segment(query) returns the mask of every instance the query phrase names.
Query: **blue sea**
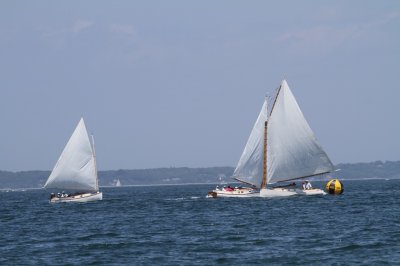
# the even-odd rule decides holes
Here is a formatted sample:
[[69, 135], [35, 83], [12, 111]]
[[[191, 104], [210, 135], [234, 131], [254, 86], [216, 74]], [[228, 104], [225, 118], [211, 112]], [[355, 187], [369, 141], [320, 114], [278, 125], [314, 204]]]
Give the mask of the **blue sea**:
[[[345, 190], [343, 195], [309, 196], [295, 196], [287, 198], [220, 198], [214, 199], [204, 197], [215, 185], [192, 185], [103, 188], [103, 201], [89, 203], [65, 204], [49, 204], [47, 191], [41, 190], [32, 190], [8, 192], [0, 192], [0, 265], [289, 265], [400, 265], [400, 180], [344, 181]], [[314, 186], [323, 187], [325, 183], [314, 182]]]

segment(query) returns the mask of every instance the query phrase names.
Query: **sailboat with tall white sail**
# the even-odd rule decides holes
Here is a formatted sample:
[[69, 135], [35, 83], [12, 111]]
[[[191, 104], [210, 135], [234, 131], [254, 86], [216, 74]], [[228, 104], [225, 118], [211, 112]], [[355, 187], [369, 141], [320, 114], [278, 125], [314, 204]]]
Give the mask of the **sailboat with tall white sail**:
[[95, 150], [93, 136], [90, 140], [83, 118], [81, 118], [78, 124], [58, 160], [47, 181], [44, 186], [47, 190], [56, 191], [59, 193], [51, 193], [50, 202], [84, 202], [102, 200], [102, 192], [99, 191], [99, 186]]
[[[302, 189], [296, 188], [296, 184], [281, 185], [278, 183], [309, 178], [314, 176], [326, 174], [331, 172], [335, 169], [329, 158], [320, 145], [300, 109], [286, 81], [284, 79], [277, 91], [270, 111], [268, 107], [268, 99], [266, 98], [264, 102], [259, 115], [250, 135], [243, 152], [232, 177], [236, 180], [243, 183], [259, 189], [259, 195], [263, 197], [290, 196], [298, 194], [305, 195], [315, 195], [326, 194], [323, 190], [314, 188], [310, 189]], [[217, 189], [212, 196], [224, 196]], [[270, 186], [275, 183], [275, 187]]]
[[[264, 139], [264, 147], [263, 179], [261, 185], [260, 196], [288, 195], [293, 193], [292, 189], [280, 188], [267, 188], [267, 184], [308, 178], [316, 176], [327, 174], [334, 171], [334, 167], [331, 161], [319, 143], [304, 116], [297, 102], [286, 81], [283, 80], [278, 90], [268, 118], [265, 122], [264, 127], [265, 136]], [[313, 195], [318, 194], [326, 194], [322, 189], [296, 189], [297, 194]]]
[[244, 187], [240, 186], [234, 187], [218, 187], [214, 190], [208, 193], [208, 197], [243, 197], [252, 196], [259, 193], [260, 184], [261, 184], [263, 167], [262, 163], [263, 149], [262, 143], [263, 139], [263, 127], [264, 121], [266, 121], [268, 117], [268, 102], [266, 98], [246, 144], [243, 152], [233, 174], [232, 178], [239, 182], [251, 186], [249, 187]]

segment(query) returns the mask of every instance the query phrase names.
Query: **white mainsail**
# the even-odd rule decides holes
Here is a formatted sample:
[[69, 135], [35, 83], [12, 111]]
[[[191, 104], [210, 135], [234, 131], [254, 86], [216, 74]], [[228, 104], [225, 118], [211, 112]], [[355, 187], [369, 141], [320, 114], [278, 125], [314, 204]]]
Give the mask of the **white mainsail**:
[[245, 183], [249, 183], [258, 187], [260, 186], [262, 178], [263, 172], [263, 155], [264, 129], [264, 125], [268, 118], [268, 108], [267, 97], [264, 102], [258, 117], [255, 123], [240, 159], [234, 172], [232, 177], [236, 179]]
[[334, 170], [334, 166], [327, 155], [322, 148], [304, 117], [286, 81], [283, 80], [277, 94], [270, 113], [268, 113], [268, 109], [267, 98], [264, 103], [232, 177], [237, 180], [260, 187], [263, 176], [265, 122], [268, 121], [267, 128], [267, 183], [272, 183], [297, 179], [327, 173]]
[[277, 95], [268, 120], [267, 139], [267, 170], [268, 168], [267, 179], [268, 183], [275, 182], [284, 181], [321, 174], [333, 171], [334, 167], [332, 163], [317, 140], [313, 132], [308, 124], [293, 95], [286, 81], [283, 80]]
[[94, 149], [90, 141], [83, 118], [81, 118], [75, 130], [70, 138], [57, 162], [44, 187], [50, 189], [56, 189], [74, 192], [98, 192], [98, 181]]

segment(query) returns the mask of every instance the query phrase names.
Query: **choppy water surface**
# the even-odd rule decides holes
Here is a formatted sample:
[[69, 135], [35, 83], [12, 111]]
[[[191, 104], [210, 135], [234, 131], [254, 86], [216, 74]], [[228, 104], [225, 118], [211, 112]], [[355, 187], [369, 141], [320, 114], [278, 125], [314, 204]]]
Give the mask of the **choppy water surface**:
[[338, 196], [298, 196], [277, 199], [249, 198], [206, 199], [205, 195], [213, 185], [138, 187], [103, 188], [103, 202], [67, 204], [49, 204], [47, 192], [40, 190], [30, 190], [23, 192], [0, 192], [0, 265], [15, 265], [28, 264], [43, 265], [56, 264], [60, 265], [73, 264], [105, 265], [120, 264], [138, 265], [142, 264], [197, 265], [215, 264], [236, 265], [273, 265], [290, 264], [294, 265], [391, 264], [400, 264], [400, 180], [377, 181], [345, 181], [345, 194]]

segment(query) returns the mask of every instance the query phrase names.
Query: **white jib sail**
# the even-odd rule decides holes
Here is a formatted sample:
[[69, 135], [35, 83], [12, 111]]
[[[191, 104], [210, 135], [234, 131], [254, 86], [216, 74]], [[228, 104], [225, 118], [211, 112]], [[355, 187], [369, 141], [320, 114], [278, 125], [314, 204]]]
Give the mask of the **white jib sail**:
[[267, 178], [269, 183], [289, 180], [333, 171], [334, 167], [327, 155], [320, 145], [303, 115], [286, 81], [283, 80], [272, 111], [271, 112], [268, 123], [268, 135], [267, 140], [268, 144], [267, 151], [268, 173]]
[[46, 183], [44, 187], [46, 188], [64, 190], [74, 192], [94, 192], [98, 191], [97, 178], [97, 172], [95, 163], [95, 159], [92, 146], [89, 138], [83, 118], [82, 117], [65, 147]]
[[264, 131], [265, 123], [268, 117], [268, 106], [266, 98], [261, 109], [261, 110], [252, 130], [243, 152], [237, 165], [232, 177], [243, 182], [252, 184], [259, 187], [261, 183], [263, 174], [263, 155], [264, 135]]

